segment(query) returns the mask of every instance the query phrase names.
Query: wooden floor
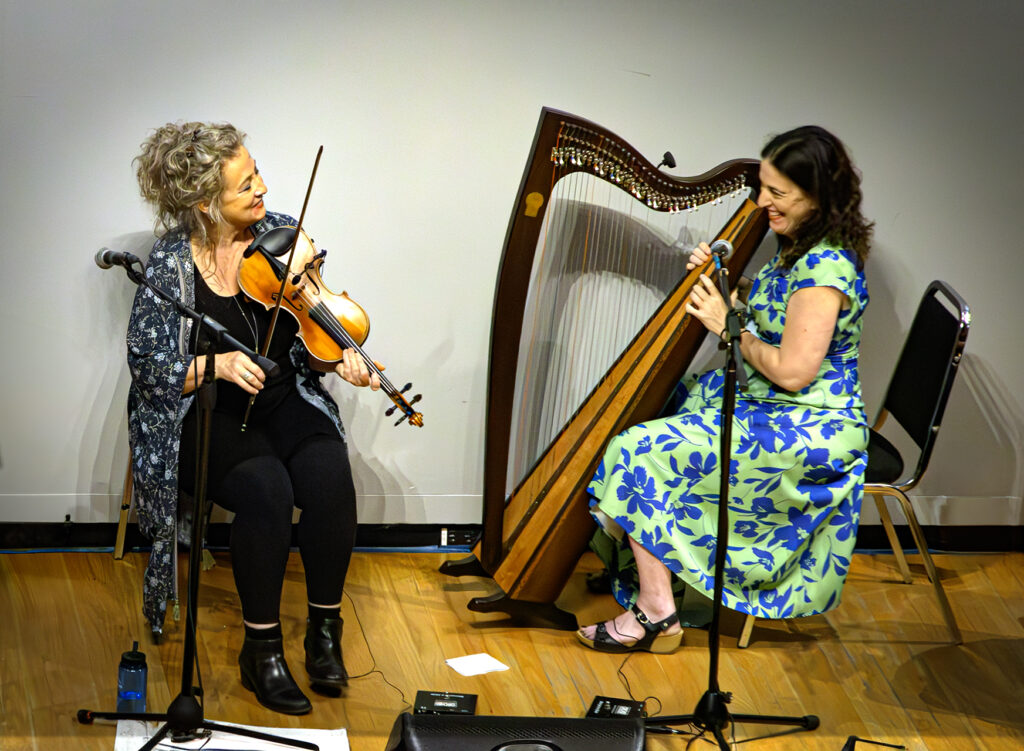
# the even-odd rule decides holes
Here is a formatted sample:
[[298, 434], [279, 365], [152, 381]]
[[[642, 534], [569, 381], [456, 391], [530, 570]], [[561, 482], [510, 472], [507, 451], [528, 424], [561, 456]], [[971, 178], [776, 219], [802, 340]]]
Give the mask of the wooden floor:
[[[731, 713], [819, 715], [822, 726], [814, 732], [759, 739], [742, 747], [767, 751], [806, 749], [840, 751], [849, 735], [900, 744], [917, 751], [1024, 750], [1024, 553], [980, 555], [939, 555], [936, 560], [965, 638], [964, 646], [952, 646], [920, 567], [915, 567], [916, 584], [898, 584], [891, 556], [856, 556], [841, 606], [827, 615], [791, 621], [758, 622], [750, 649], [737, 650], [738, 617], [724, 618], [719, 685], [734, 694]], [[310, 694], [315, 710], [295, 719], [264, 710], [239, 683], [236, 656], [241, 643], [240, 618], [227, 555], [217, 554], [217, 567], [203, 574], [199, 608], [200, 661], [208, 719], [281, 727], [347, 728], [352, 751], [382, 751], [395, 718], [421, 688], [478, 694], [478, 714], [581, 717], [595, 695], [629, 696], [618, 673], [623, 657], [593, 653], [577, 645], [570, 632], [514, 628], [496, 616], [473, 614], [464, 607], [470, 598], [492, 591], [486, 579], [449, 579], [436, 572], [444, 556], [436, 554], [358, 553], [353, 560], [343, 611], [345, 660], [351, 674], [362, 674], [339, 699]], [[140, 583], [145, 560], [140, 553], [115, 562], [109, 553], [0, 554], [0, 750], [113, 749], [113, 726], [77, 724], [77, 709], [112, 710], [119, 654], [139, 638], [149, 658], [149, 711], [163, 711], [180, 690], [181, 626], [170, 621], [162, 645], [151, 645], [141, 612]], [[686, 647], [672, 656], [633, 655], [622, 668], [635, 698], [656, 697], [662, 714], [689, 713], [707, 687], [707, 632], [690, 629]], [[303, 687], [304, 586], [297, 556], [293, 555], [286, 584], [283, 622], [289, 663]], [[596, 562], [585, 556], [559, 602], [586, 622], [616, 612], [610, 597], [587, 595], [583, 579]], [[510, 667], [508, 671], [464, 678], [443, 663], [446, 658], [486, 651]], [[647, 749], [684, 749], [686, 738], [647, 735]], [[736, 740], [757, 738], [773, 728], [748, 724], [734, 727]], [[714, 748], [702, 740], [690, 748]], [[881, 747], [857, 743], [858, 751]]]

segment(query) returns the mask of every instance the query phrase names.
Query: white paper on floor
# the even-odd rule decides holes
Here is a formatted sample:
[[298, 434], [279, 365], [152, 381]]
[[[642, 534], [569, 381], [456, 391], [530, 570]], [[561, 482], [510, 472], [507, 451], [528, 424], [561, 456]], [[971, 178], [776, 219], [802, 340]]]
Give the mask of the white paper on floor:
[[507, 670], [510, 668], [496, 659], [485, 653], [479, 653], [471, 655], [455, 658], [450, 658], [444, 662], [448, 665], [464, 676], [471, 676], [491, 672]]

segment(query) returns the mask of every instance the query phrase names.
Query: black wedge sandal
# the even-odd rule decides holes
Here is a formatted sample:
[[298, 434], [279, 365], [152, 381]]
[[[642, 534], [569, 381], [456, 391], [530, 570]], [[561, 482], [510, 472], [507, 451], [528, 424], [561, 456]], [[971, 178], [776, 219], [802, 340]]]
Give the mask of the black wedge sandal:
[[594, 638], [590, 639], [583, 635], [582, 630], [576, 632], [577, 639], [586, 646], [597, 651], [609, 653], [625, 653], [639, 651], [662, 654], [672, 653], [682, 645], [683, 632], [669, 634], [663, 633], [669, 628], [679, 622], [678, 614], [674, 613], [661, 621], [653, 622], [634, 604], [629, 610], [645, 630], [644, 636], [628, 644], [616, 640], [609, 634], [604, 622], [597, 624]]

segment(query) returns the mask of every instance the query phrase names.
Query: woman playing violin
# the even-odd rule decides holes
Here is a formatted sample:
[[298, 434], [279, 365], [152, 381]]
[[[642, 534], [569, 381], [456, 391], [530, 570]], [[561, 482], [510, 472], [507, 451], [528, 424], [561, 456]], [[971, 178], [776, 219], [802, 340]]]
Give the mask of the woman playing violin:
[[[284, 656], [279, 608], [290, 544], [293, 507], [299, 507], [298, 542], [305, 573], [308, 605], [304, 663], [313, 688], [339, 689], [348, 682], [342, 658], [340, 604], [356, 530], [355, 492], [339, 410], [321, 383], [323, 373], [332, 370], [353, 385], [380, 388], [379, 377], [354, 350], [346, 350], [337, 366], [314, 359], [297, 336], [298, 324], [291, 316], [279, 315], [266, 354], [281, 370], [270, 377], [248, 356], [221, 344], [214, 354], [215, 379], [220, 381], [212, 420], [208, 480], [209, 498], [234, 513], [230, 544], [233, 572], [241, 604], [245, 635], [239, 659], [242, 682], [268, 708], [293, 715], [308, 712], [312, 706], [291, 675]], [[153, 247], [145, 272], [151, 282], [224, 326], [234, 338], [262, 352], [272, 313], [242, 295], [237, 274], [244, 252], [257, 236], [273, 228], [297, 223], [289, 216], [267, 212], [263, 201], [268, 189], [239, 132], [233, 125], [190, 122], [159, 127], [144, 143], [134, 162], [142, 196], [153, 205], [162, 234]], [[127, 338], [132, 381], [129, 394], [129, 430], [141, 528], [154, 542], [145, 582], [144, 611], [156, 635], [161, 634], [167, 600], [174, 597], [173, 560], [177, 535], [179, 489], [191, 494], [195, 479], [196, 391], [205, 376], [207, 335], [142, 286], [135, 297]]]

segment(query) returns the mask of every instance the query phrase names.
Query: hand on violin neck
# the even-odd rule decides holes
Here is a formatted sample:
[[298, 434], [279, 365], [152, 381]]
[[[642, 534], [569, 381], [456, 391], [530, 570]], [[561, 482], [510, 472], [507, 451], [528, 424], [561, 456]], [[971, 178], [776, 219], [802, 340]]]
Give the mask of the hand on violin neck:
[[360, 387], [368, 386], [375, 391], [380, 389], [381, 385], [379, 372], [385, 367], [377, 361], [373, 361], [373, 368], [369, 367], [364, 357], [355, 350], [350, 348], [343, 351], [343, 359], [335, 365], [335, 371], [345, 380], [355, 386]]

